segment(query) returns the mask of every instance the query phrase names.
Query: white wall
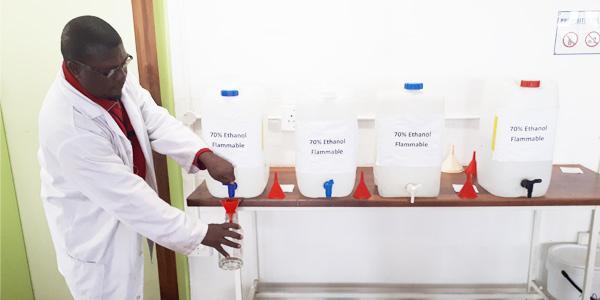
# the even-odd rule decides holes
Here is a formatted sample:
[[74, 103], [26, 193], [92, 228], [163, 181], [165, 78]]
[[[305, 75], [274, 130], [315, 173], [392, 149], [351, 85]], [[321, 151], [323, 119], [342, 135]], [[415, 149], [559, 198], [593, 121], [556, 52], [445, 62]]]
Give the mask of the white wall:
[[[179, 113], [188, 110], [199, 112], [203, 88], [210, 84], [259, 85], [267, 91], [265, 113], [279, 116], [280, 103], [297, 101], [302, 91], [315, 86], [331, 86], [354, 90], [350, 102], [360, 115], [372, 115], [373, 109], [369, 104], [378, 88], [398, 87], [406, 80], [423, 79], [428, 87], [446, 95], [448, 116], [478, 115], [482, 80], [497, 78], [546, 78], [558, 81], [560, 88], [561, 111], [555, 161], [581, 163], [591, 168], [597, 169], [600, 147], [600, 122], [597, 117], [600, 105], [593, 87], [598, 79], [596, 71], [600, 63], [596, 56], [553, 56], [556, 14], [560, 9], [599, 8], [595, 1], [402, 1], [220, 1], [216, 2], [178, 1], [171, 4], [170, 9], [179, 18], [171, 21], [176, 100]], [[293, 148], [286, 142], [293, 133], [283, 134], [274, 130], [267, 135], [267, 154], [275, 165], [290, 165]], [[471, 139], [451, 130], [447, 139], [457, 144], [459, 156], [466, 160], [472, 144]], [[363, 165], [373, 162], [373, 152], [363, 146], [359, 154]], [[371, 139], [370, 130], [364, 138]], [[459, 127], [471, 127], [464, 122]]]
[[[37, 299], [69, 299], [70, 295], [64, 280], [57, 270], [55, 255], [40, 197], [39, 168], [37, 159], [38, 139], [38, 114], [43, 98], [59, 70], [62, 60], [60, 52], [60, 35], [63, 27], [68, 21], [76, 16], [90, 14], [101, 17], [111, 24], [122, 36], [126, 49], [135, 56], [135, 41], [131, 5], [129, 1], [113, 0], [100, 2], [96, 1], [64, 0], [54, 1], [30, 0], [9, 1], [1, 0], [2, 4], [0, 14], [0, 38], [2, 47], [0, 58], [2, 69], [0, 81], [0, 95], [15, 184], [34, 293]], [[156, 263], [150, 264], [147, 258], [145, 281], [145, 299], [156, 299], [160, 298]], [[137, 66], [134, 61], [130, 70], [136, 70]]]
[[[553, 51], [558, 10], [600, 9], [598, 1], [534, 0], [485, 1], [467, 0], [448, 1], [336, 0], [324, 1], [231, 0], [227, 1], [174, 1], [169, 4], [172, 55], [177, 115], [190, 111], [199, 115], [204, 89], [210, 85], [259, 86], [265, 89], [264, 110], [267, 115], [280, 115], [282, 104], [302, 101], [303, 92], [314, 87], [328, 86], [351, 91], [348, 103], [361, 116], [373, 115], [372, 101], [377, 89], [399, 87], [405, 80], [424, 80], [427, 87], [445, 95], [447, 116], [460, 118], [478, 115], [483, 80], [499, 78], [536, 78], [555, 80], [559, 83], [560, 112], [555, 155], [555, 163], [579, 163], [597, 171], [600, 154], [600, 100], [597, 92], [599, 56], [554, 56]], [[494, 282], [524, 282], [532, 213], [527, 210], [402, 210], [394, 209], [386, 212], [353, 210], [340, 212], [283, 213], [261, 212], [259, 216], [260, 279], [275, 281], [317, 281]], [[543, 241], [574, 241], [577, 231], [587, 228], [587, 212], [570, 211], [544, 213]], [[446, 122], [446, 144], [456, 143], [459, 160], [466, 163], [475, 144], [474, 135], [479, 125], [477, 119], [453, 119]], [[280, 132], [278, 122], [271, 121], [265, 136], [266, 153], [273, 165], [293, 165], [293, 132]], [[372, 122], [360, 121], [360, 165], [370, 165], [374, 160]], [[192, 288], [198, 293], [217, 293], [214, 283], [197, 280], [192, 275]], [[191, 259], [191, 268], [205, 271], [215, 269], [213, 262]], [[191, 189], [192, 181], [188, 177], [186, 195]]]

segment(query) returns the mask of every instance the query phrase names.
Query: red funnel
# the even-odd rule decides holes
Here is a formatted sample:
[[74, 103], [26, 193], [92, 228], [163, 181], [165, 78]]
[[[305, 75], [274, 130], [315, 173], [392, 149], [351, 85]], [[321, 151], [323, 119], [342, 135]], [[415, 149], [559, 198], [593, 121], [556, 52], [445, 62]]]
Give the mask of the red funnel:
[[268, 199], [285, 199], [285, 195], [280, 185], [278, 178], [278, 174], [276, 171], [274, 174], [274, 180], [271, 188], [268, 194]]
[[472, 175], [470, 174], [466, 174], [466, 180], [462, 188], [459, 192], [458, 194], [459, 198], [464, 199], [473, 199], [477, 198], [477, 194], [473, 186]]
[[236, 198], [230, 199], [232, 198], [227, 198], [229, 199], [222, 199], [221, 202], [222, 206], [224, 207], [227, 214], [229, 218], [230, 223], [234, 222], [233, 221], [233, 216], [235, 213], [240, 201]]
[[477, 168], [476, 155], [476, 151], [473, 151], [473, 154], [472, 159], [469, 164], [465, 170], [465, 173], [473, 176], [473, 178], [476, 178], [477, 176]]
[[359, 183], [353, 196], [356, 199], [368, 199], [372, 196], [368, 189], [365, 183], [364, 178], [364, 174], [361, 170], [361, 173]]

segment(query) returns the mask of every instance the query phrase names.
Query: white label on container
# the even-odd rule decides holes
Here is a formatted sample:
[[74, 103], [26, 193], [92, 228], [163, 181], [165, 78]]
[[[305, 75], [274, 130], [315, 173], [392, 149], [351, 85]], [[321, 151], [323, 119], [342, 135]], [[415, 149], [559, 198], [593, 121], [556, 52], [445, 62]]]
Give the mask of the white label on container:
[[212, 118], [204, 118], [202, 121], [202, 135], [209, 148], [217, 154], [227, 159], [235, 166], [244, 166], [248, 167], [262, 165], [264, 161], [262, 154], [260, 142], [261, 138], [261, 124], [260, 119], [235, 120]]
[[433, 167], [441, 165], [442, 155], [441, 140], [444, 123], [444, 119], [443, 114], [412, 114], [403, 116], [396, 118], [386, 118], [377, 120], [377, 164], [382, 165], [386, 165], [416, 167]]
[[557, 113], [556, 109], [545, 109], [534, 111], [535, 107], [528, 110], [504, 112], [499, 112], [495, 117], [492, 136], [492, 142], [493, 160], [509, 162], [538, 161], [551, 161], [553, 158], [553, 151], [555, 136], [555, 129], [557, 118]]
[[354, 170], [356, 166], [356, 138], [358, 126], [356, 121], [314, 121], [312, 122], [302, 122], [296, 124], [296, 145], [297, 149], [296, 160], [296, 167], [301, 169], [305, 172], [342, 172]]

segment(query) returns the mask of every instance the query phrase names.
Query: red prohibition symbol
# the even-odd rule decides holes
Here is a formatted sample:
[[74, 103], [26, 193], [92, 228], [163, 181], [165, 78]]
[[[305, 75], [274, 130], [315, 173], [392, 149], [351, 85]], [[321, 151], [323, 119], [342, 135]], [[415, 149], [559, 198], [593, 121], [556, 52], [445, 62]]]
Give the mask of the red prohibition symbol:
[[578, 42], [578, 35], [574, 32], [567, 32], [569, 33], [565, 34], [562, 40], [564, 46], [570, 48], [574, 47]]
[[597, 32], [597, 31], [593, 31], [589, 33], [588, 33], [585, 39], [586, 45], [589, 47], [596, 47], [600, 42], [600, 33]]

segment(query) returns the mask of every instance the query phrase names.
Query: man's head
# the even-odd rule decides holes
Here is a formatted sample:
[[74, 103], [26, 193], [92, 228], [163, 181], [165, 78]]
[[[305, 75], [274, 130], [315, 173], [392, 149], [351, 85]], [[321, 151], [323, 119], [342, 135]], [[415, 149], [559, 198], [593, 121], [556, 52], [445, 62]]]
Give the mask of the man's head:
[[73, 19], [66, 24], [61, 34], [61, 52], [67, 66], [82, 86], [95, 96], [103, 98], [119, 99], [121, 95], [121, 90], [125, 82], [127, 70], [125, 65], [132, 59], [125, 50], [120, 36], [112, 26], [100, 18], [92, 16], [82, 16]]

